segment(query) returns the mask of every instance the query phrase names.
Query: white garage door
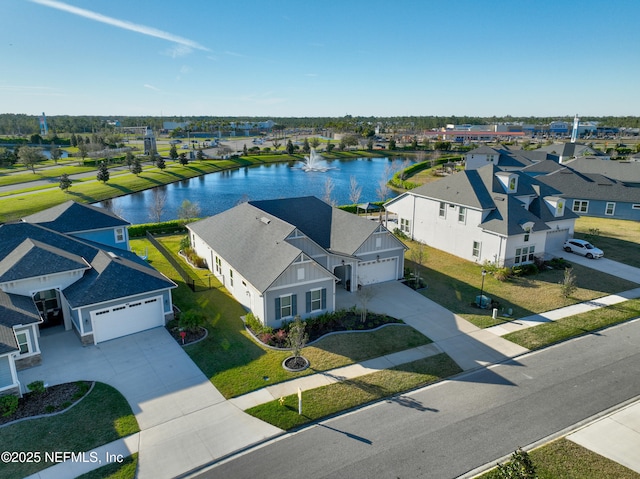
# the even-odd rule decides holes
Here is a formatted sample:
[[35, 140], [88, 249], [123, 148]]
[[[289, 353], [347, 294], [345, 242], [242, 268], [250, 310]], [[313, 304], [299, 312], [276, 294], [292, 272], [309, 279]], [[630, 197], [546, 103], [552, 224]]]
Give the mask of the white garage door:
[[562, 250], [563, 245], [565, 241], [569, 236], [569, 229], [561, 229], [555, 230], [555, 229], [547, 232], [545, 247], [545, 252], [552, 254], [559, 254]]
[[358, 283], [364, 285], [384, 282], [397, 279], [396, 275], [397, 257], [387, 258], [377, 261], [363, 262], [358, 264]]
[[101, 342], [164, 325], [164, 319], [162, 301], [162, 296], [159, 297], [136, 301], [104, 309], [91, 312], [94, 340], [96, 344]]

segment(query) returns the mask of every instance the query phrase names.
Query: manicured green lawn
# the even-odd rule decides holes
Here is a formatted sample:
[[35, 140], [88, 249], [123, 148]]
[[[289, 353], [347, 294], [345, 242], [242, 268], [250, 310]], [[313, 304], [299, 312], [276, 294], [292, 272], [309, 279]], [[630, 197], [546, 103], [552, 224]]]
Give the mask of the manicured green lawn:
[[[537, 478], [542, 479], [640, 479], [639, 474], [613, 461], [572, 442], [564, 437], [529, 452], [530, 457], [536, 470]], [[479, 479], [498, 479], [498, 471], [494, 469], [480, 476]]]
[[[640, 242], [640, 222], [636, 221], [598, 218], [582, 216], [576, 222], [575, 229], [577, 238], [586, 239], [593, 243], [604, 251], [605, 257], [617, 261], [636, 267], [640, 267], [640, 256], [638, 253], [638, 249]], [[592, 229], [598, 230], [599, 234], [595, 236], [589, 235]]]
[[[461, 370], [450, 357], [443, 353], [441, 354], [356, 378], [310, 390], [302, 393], [302, 415], [298, 415], [298, 394], [285, 397], [282, 404], [277, 400], [257, 406], [246, 411], [250, 414], [282, 429], [289, 430], [330, 415], [369, 403], [406, 391], [426, 385], [461, 372]], [[403, 398], [400, 403], [414, 408], [429, 407], [416, 402], [410, 398]]]
[[538, 349], [548, 345], [623, 322], [640, 316], [640, 298], [620, 303], [565, 318], [507, 334], [504, 338], [528, 349]]
[[46, 451], [52, 452], [57, 451], [84, 452], [139, 431], [137, 422], [128, 403], [117, 390], [103, 383], [96, 383], [93, 390], [78, 404], [65, 413], [48, 417], [19, 422], [0, 429], [0, 451], [39, 451], [43, 457], [43, 462], [35, 463], [13, 463], [2, 466], [2, 479], [21, 478], [53, 465], [44, 461], [44, 455]]
[[[558, 308], [611, 294], [636, 288], [637, 284], [578, 265], [573, 263], [573, 270], [577, 280], [578, 289], [571, 297], [565, 298], [561, 295], [560, 286], [564, 274], [564, 270], [545, 270], [536, 275], [512, 279], [501, 282], [488, 273], [485, 277], [483, 293], [499, 303], [499, 317], [511, 309], [513, 318], [518, 318]], [[421, 274], [429, 287], [422, 294], [482, 328], [502, 323], [506, 318], [496, 320], [492, 319], [490, 310], [481, 310], [474, 306], [475, 297], [480, 294], [482, 279], [482, 266], [462, 259], [439, 250], [425, 246], [426, 258]], [[406, 265], [413, 270], [413, 263], [407, 259]], [[415, 247], [415, 242], [404, 241], [410, 247]], [[405, 258], [410, 258], [410, 251]]]
[[80, 476], [75, 479], [134, 479], [135, 477], [138, 459], [138, 453], [135, 453], [130, 456], [125, 458], [122, 463], [117, 463], [117, 462], [103, 466], [95, 470]]
[[[311, 367], [303, 372], [291, 373], [284, 370], [280, 364], [291, 352], [275, 351], [261, 346], [251, 339], [240, 318], [247, 312], [227, 292], [215, 278], [211, 277], [211, 289], [206, 289], [193, 293], [174, 270], [147, 240], [136, 239], [131, 241], [132, 249], [139, 251], [148, 248], [151, 264], [176, 282], [179, 286], [173, 295], [174, 303], [183, 311], [197, 308], [205, 313], [209, 335], [205, 340], [185, 348], [192, 359], [225, 397], [237, 396], [269, 385], [317, 372], [335, 368], [428, 343], [430, 340], [412, 328], [404, 326], [391, 326], [372, 332], [330, 336], [304, 349], [304, 356], [311, 362]], [[172, 251], [177, 251], [181, 236], [167, 236], [159, 240]], [[200, 277], [200, 285], [208, 285], [208, 270], [198, 270], [193, 273]]]

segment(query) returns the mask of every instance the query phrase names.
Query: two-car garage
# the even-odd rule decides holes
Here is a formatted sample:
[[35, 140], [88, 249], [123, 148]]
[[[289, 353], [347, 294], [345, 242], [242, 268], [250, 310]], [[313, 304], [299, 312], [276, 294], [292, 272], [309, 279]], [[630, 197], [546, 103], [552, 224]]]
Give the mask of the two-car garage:
[[164, 326], [164, 318], [162, 296], [152, 298], [148, 298], [130, 302], [90, 312], [94, 341], [96, 344], [123, 336], [135, 333], [156, 327]]
[[398, 279], [398, 273], [397, 269], [398, 261], [398, 257], [392, 257], [388, 258], [383, 258], [372, 261], [362, 262], [358, 263], [357, 277], [358, 277], [358, 285], [366, 285], [390, 281]]

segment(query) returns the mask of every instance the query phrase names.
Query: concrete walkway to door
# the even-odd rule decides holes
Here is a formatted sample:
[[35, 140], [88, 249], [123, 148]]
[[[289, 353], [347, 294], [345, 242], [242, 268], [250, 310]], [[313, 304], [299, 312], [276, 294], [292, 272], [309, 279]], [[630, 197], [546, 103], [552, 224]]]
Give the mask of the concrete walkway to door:
[[[23, 385], [41, 379], [50, 385], [81, 380], [95, 380], [111, 385], [124, 395], [132, 408], [141, 429], [137, 449], [139, 453], [138, 479], [154, 479], [175, 477], [187, 471], [278, 434], [281, 430], [246, 414], [223, 397], [164, 328], [156, 328], [151, 330], [90, 346], [83, 346], [72, 331], [42, 336], [40, 343], [42, 352], [42, 365], [19, 372], [19, 379]], [[66, 477], [61, 464], [41, 472], [37, 477]], [[129, 452], [136, 452], [134, 444]], [[60, 474], [55, 474], [59, 465]]]
[[[503, 361], [529, 351], [476, 326], [399, 282], [389, 282], [366, 286], [373, 294], [368, 303], [368, 310], [384, 314], [400, 319], [432, 340], [442, 351], [446, 353], [464, 370], [469, 370]], [[361, 308], [357, 293], [351, 293], [339, 288], [336, 295], [336, 309], [348, 309], [354, 306]]]

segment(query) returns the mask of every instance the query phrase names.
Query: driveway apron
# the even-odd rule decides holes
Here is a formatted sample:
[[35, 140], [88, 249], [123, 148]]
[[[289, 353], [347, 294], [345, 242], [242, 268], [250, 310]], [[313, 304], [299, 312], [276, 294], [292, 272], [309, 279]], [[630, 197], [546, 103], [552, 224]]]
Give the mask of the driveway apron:
[[[446, 353], [464, 370], [468, 370], [494, 363], [500, 362], [528, 351], [528, 350], [481, 329], [401, 283], [395, 281], [365, 286], [373, 291], [372, 297], [366, 305], [370, 311], [387, 315], [400, 319], [432, 340], [442, 351]], [[353, 306], [361, 307], [357, 293], [350, 293], [339, 289], [336, 295], [336, 308], [347, 309]]]
[[40, 340], [42, 355], [42, 365], [19, 372], [20, 381], [24, 385], [36, 380], [42, 380], [50, 385], [81, 380], [96, 380], [113, 386], [128, 400], [140, 427], [138, 478], [166, 478], [173, 477], [272, 436], [279, 434], [281, 430], [247, 415], [223, 397], [163, 327], [90, 346], [82, 346], [77, 336], [71, 331], [43, 335]]

